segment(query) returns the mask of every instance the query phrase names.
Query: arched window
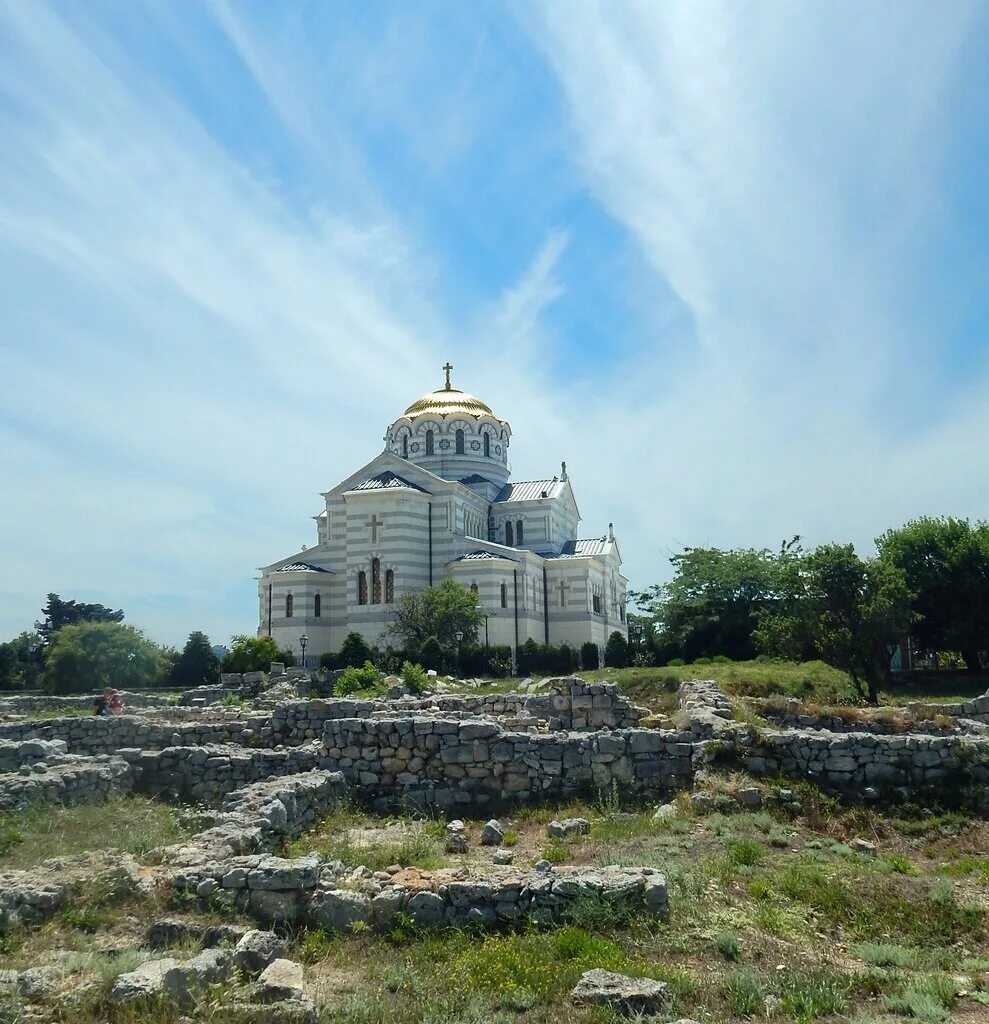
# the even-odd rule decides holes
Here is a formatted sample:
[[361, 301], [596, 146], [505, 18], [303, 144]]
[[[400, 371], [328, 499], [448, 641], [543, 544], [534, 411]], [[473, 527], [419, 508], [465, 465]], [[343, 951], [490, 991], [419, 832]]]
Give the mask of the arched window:
[[491, 453], [490, 448], [490, 435], [488, 432], [484, 432], [483, 438], [484, 456], [489, 458]]
[[361, 570], [358, 574], [358, 605], [366, 605], [368, 602], [368, 596], [367, 575], [365, 571]]
[[507, 546], [514, 546], [514, 541], [513, 526], [510, 521], [506, 521], [505, 526], [505, 535], [506, 539], [505, 541]]
[[522, 545], [524, 536], [523, 529], [523, 521], [518, 519], [516, 529], [516, 541], [518, 545]]
[[465, 450], [465, 438], [464, 431], [461, 427], [456, 430], [455, 441], [455, 454], [464, 454]]
[[294, 598], [292, 594], [287, 594], [285, 602], [285, 614], [287, 618], [293, 617], [294, 607]]
[[321, 617], [321, 596], [318, 592], [314, 598], [314, 617]]
[[380, 561], [377, 557], [372, 560], [372, 604], [380, 604], [382, 595], [381, 592], [380, 566]]
[[507, 584], [502, 583], [500, 589], [500, 603], [502, 608], [507, 608]]
[[434, 454], [434, 433], [432, 429], [426, 431], [425, 444], [425, 454], [430, 455]]
[[409, 438], [408, 434], [403, 434], [402, 441], [402, 452], [403, 458], [408, 458], [408, 452]]
[[478, 593], [478, 586], [476, 582], [472, 582], [470, 589], [472, 593], [476, 596]]
[[388, 605], [394, 603], [394, 571], [391, 569], [387, 569], [385, 575], [385, 601]]

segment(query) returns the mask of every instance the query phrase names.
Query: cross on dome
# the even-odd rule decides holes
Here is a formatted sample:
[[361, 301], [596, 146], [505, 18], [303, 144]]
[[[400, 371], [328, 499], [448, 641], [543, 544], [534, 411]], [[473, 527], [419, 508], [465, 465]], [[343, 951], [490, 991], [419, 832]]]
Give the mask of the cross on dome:
[[442, 367], [445, 372], [445, 390], [451, 390], [451, 381], [450, 376], [453, 366], [449, 361]]

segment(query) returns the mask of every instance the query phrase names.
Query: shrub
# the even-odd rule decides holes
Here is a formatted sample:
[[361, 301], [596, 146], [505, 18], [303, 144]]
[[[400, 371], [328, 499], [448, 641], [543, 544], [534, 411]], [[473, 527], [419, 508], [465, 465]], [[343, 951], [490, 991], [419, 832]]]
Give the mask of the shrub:
[[605, 651], [605, 667], [627, 668], [629, 658], [628, 643], [624, 636], [619, 631], [613, 631], [608, 639]]
[[758, 977], [752, 972], [748, 970], [736, 970], [727, 975], [723, 983], [723, 990], [732, 1015], [743, 1017], [752, 1016], [761, 1011], [763, 1007], [763, 987]]
[[667, 662], [667, 667], [684, 667], [685, 663], [684, 659], [679, 657], [671, 659]]
[[582, 670], [593, 671], [599, 669], [599, 652], [597, 644], [589, 641], [581, 645], [580, 656]]
[[340, 650], [337, 661], [337, 667], [345, 668], [349, 667], [358, 668], [373, 660], [374, 652], [363, 636], [355, 631], [351, 631], [346, 636]]
[[369, 660], [364, 663], [363, 668], [347, 667], [334, 683], [334, 696], [343, 697], [358, 694], [369, 696], [383, 692], [382, 675], [376, 667]]
[[412, 695], [418, 695], [422, 693], [426, 686], [428, 678], [424, 669], [420, 665], [405, 661], [402, 666], [401, 674], [402, 682]]
[[443, 671], [445, 659], [442, 647], [437, 637], [431, 635], [423, 644], [418, 653], [418, 661], [424, 668], [439, 672]]

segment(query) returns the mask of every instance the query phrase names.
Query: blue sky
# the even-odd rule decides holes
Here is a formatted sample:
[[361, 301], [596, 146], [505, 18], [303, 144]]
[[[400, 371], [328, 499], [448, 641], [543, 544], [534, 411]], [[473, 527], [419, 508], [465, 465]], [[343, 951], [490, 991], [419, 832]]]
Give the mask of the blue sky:
[[480, 395], [512, 423], [515, 477], [550, 476], [566, 458], [590, 537], [614, 522], [633, 587], [666, 577], [669, 554], [684, 545], [775, 546], [785, 537], [852, 540], [865, 552], [878, 532], [918, 514], [989, 515], [989, 59], [989, 6], [983, 3], [590, 3], [133, 2], [13, 0], [0, 9], [0, 637], [29, 628], [48, 591], [116, 606], [158, 641], [176, 643], [200, 627], [218, 643], [256, 627], [255, 568], [315, 540], [310, 524], [324, 491], [378, 453], [384, 428], [416, 396], [439, 385], [448, 358], [458, 385]]

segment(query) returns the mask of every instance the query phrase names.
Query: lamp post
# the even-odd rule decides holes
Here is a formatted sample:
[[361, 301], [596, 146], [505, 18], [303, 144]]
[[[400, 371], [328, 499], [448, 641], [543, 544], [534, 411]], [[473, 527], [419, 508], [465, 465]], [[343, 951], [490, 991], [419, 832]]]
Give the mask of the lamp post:
[[457, 676], [459, 679], [461, 672], [460, 666], [461, 648], [461, 643], [464, 635], [463, 631], [457, 630], [454, 635], [454, 638], [456, 642], [456, 670]]
[[306, 657], [305, 653], [307, 644], [309, 639], [305, 633], [303, 633], [300, 638], [300, 643], [302, 655], [302, 667], [306, 668]]

